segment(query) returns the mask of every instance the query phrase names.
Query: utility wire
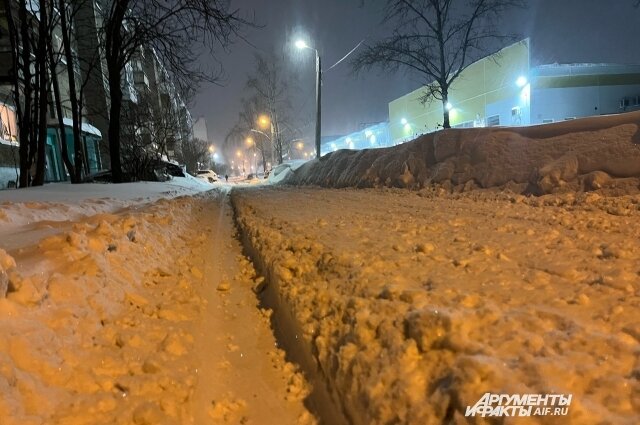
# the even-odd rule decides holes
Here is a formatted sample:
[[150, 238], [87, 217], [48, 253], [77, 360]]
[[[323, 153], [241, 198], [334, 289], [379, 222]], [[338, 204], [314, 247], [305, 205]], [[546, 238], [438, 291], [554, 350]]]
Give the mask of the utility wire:
[[323, 73], [327, 72], [334, 68], [345, 60], [353, 53], [364, 43], [366, 39], [363, 39], [350, 51], [341, 59], [325, 71], [323, 71]]

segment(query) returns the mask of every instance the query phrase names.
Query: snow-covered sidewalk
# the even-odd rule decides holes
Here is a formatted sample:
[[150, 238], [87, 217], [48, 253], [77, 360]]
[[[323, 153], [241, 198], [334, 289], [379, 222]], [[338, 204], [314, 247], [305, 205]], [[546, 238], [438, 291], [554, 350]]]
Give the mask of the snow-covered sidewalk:
[[[46, 424], [98, 424], [313, 423], [313, 419], [301, 403], [309, 388], [294, 366], [284, 361], [284, 353], [276, 347], [269, 325], [269, 312], [259, 310], [253, 288], [257, 277], [233, 236], [234, 230], [230, 209], [222, 192], [150, 201], [148, 197], [129, 210], [114, 211], [111, 200], [108, 208], [92, 215], [82, 200], [73, 201], [82, 212], [56, 233], [28, 245], [0, 251], [0, 379], [0, 421], [3, 425]], [[40, 200], [42, 210], [47, 211], [48, 204]], [[191, 189], [170, 195], [194, 193]], [[163, 188], [157, 196], [167, 196]], [[3, 239], [0, 248], [8, 248]], [[95, 191], [87, 197], [95, 199]]]
[[157, 200], [196, 194], [205, 191], [213, 190], [214, 186], [189, 176], [185, 178], [175, 178], [167, 182], [143, 182], [120, 184], [87, 184], [73, 185], [69, 183], [56, 183], [24, 189], [0, 191], [0, 246], [6, 249], [27, 246], [36, 242], [44, 236], [55, 234], [70, 227], [75, 220], [103, 213], [114, 213], [126, 210], [134, 210]]
[[594, 193], [551, 195], [533, 199], [515, 194], [480, 191], [453, 195], [441, 190], [338, 190], [311, 188], [274, 187], [232, 192], [232, 200], [246, 244], [270, 281], [264, 297], [277, 307], [274, 314], [281, 327], [296, 330], [286, 342], [300, 357], [314, 383], [327, 383], [338, 409], [343, 408], [352, 424], [389, 424], [494, 423], [482, 418], [464, 418], [466, 407], [474, 405], [485, 394], [573, 394], [568, 416], [519, 418], [512, 423], [640, 423], [640, 323], [637, 316], [640, 309], [640, 196], [606, 198]]

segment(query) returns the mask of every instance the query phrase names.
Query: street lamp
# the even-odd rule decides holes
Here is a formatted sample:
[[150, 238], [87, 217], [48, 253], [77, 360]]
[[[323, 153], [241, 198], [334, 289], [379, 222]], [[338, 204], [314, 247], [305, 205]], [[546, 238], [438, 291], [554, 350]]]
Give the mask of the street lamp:
[[314, 50], [316, 57], [316, 126], [315, 131], [316, 157], [320, 159], [321, 151], [321, 89], [322, 79], [321, 58], [318, 50], [307, 45], [307, 43], [303, 40], [299, 40], [295, 42], [295, 46], [300, 50], [309, 49]]
[[266, 129], [268, 128], [270, 124], [270, 120], [268, 116], [264, 115], [260, 115], [258, 119], [258, 123], [259, 125], [262, 129]]

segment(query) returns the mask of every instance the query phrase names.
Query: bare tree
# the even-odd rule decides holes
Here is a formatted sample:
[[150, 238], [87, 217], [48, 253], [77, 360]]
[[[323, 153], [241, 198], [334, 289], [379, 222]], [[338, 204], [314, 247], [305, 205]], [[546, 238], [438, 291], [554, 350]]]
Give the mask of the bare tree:
[[234, 148], [239, 148], [238, 143], [241, 144], [250, 138], [253, 143], [249, 147], [259, 155], [264, 170], [268, 170], [267, 161], [272, 152], [272, 145], [271, 138], [273, 135], [268, 135], [269, 129], [266, 133], [257, 128], [261, 118], [267, 113], [268, 109], [257, 95], [250, 98], [241, 100], [242, 109], [239, 114], [239, 119], [237, 124], [230, 132], [238, 137], [228, 137], [227, 140], [235, 140]]
[[[188, 138], [191, 132], [187, 129], [181, 127], [181, 120], [175, 118], [175, 114], [161, 103], [155, 102], [150, 93], [140, 94], [138, 103], [131, 103], [123, 109], [123, 125], [121, 132], [124, 136], [121, 141], [121, 153], [123, 170], [126, 176], [134, 180], [143, 180], [154, 177], [149, 174], [153, 165], [164, 158], [168, 158], [169, 151], [188, 143]], [[187, 158], [191, 158], [189, 149], [187, 145]], [[196, 162], [202, 162], [199, 158]]]
[[151, 110], [147, 102], [142, 101], [137, 104], [131, 104], [123, 109], [121, 134], [124, 136], [121, 141], [121, 155], [124, 181], [135, 181], [152, 179], [149, 174], [152, 168], [152, 164], [160, 159], [161, 155], [151, 136], [150, 131], [152, 115]]
[[355, 59], [353, 65], [356, 71], [378, 66], [386, 70], [395, 70], [402, 69], [419, 75], [427, 87], [421, 101], [430, 103], [433, 99], [441, 101], [443, 106], [443, 128], [450, 128], [449, 108], [447, 107], [451, 85], [471, 63], [495, 51], [495, 47], [515, 38], [514, 36], [501, 33], [500, 18], [510, 8], [526, 6], [524, 0], [387, 0], [383, 23], [395, 28], [391, 35], [365, 48]]
[[[72, 116], [72, 128], [74, 152], [74, 156], [73, 169], [69, 169], [72, 183], [78, 183], [82, 182], [83, 163], [85, 162], [84, 152], [81, 132], [83, 109], [83, 90], [89, 80], [87, 75], [84, 76], [84, 81], [76, 81], [76, 66], [79, 62], [78, 56], [74, 48], [72, 48], [73, 32], [73, 27], [72, 23], [87, 0], [78, 0], [69, 2], [68, 0], [58, 0], [59, 24], [62, 42], [63, 52], [66, 64], [66, 72], [68, 80], [68, 93]], [[96, 48], [93, 57], [85, 59], [96, 63], [99, 57], [99, 53]], [[60, 129], [61, 133], [66, 133], [63, 122], [60, 123], [61, 117], [59, 117]], [[63, 138], [63, 145], [66, 138], [66, 134]], [[75, 25], [81, 25], [77, 21]]]
[[204, 44], [212, 50], [216, 47], [228, 45], [230, 39], [246, 21], [239, 17], [237, 11], [229, 11], [227, 0], [177, 0], [173, 1], [155, 0], [110, 0], [104, 9], [105, 13], [104, 20], [105, 51], [110, 97], [109, 145], [113, 178], [114, 182], [122, 182], [120, 151], [120, 131], [123, 96], [121, 83], [125, 67], [136, 53], [144, 46], [153, 48], [179, 86], [192, 88], [200, 82], [206, 81], [215, 82], [218, 76], [204, 72], [195, 65], [199, 55], [198, 47]]
[[255, 58], [255, 68], [253, 73], [249, 78], [247, 82], [247, 88], [253, 92], [257, 103], [265, 108], [264, 112], [269, 116], [270, 121], [272, 145], [274, 159], [280, 165], [283, 161], [283, 155], [286, 150], [283, 128], [284, 124], [291, 114], [292, 106], [290, 102], [290, 89], [289, 78], [284, 74], [281, 61], [275, 54], [265, 55], [257, 54]]
[[19, 186], [43, 185], [45, 177], [45, 154], [49, 87], [49, 74], [47, 49], [51, 41], [51, 19], [47, 12], [49, 0], [41, 0], [37, 6], [25, 0], [19, 0], [15, 2], [5, 1], [4, 7], [9, 29], [13, 63], [13, 93], [19, 128], [19, 161], [20, 167]]
[[207, 142], [199, 139], [191, 139], [193, 140], [186, 141], [182, 143], [178, 152], [178, 160], [182, 163], [186, 165], [187, 171], [193, 174], [199, 169], [201, 164], [208, 164], [210, 161], [210, 157], [209, 146]]
[[[58, 122], [61, 152], [61, 157], [70, 177], [71, 183], [81, 183], [85, 161], [84, 152], [84, 145], [81, 134], [81, 130], [83, 111], [83, 90], [88, 82], [88, 78], [86, 74], [77, 81], [75, 66], [79, 63], [80, 59], [73, 46], [74, 34], [74, 27], [70, 22], [76, 22], [76, 26], [86, 24], [76, 21], [76, 16], [88, 0], [79, 0], [72, 2], [65, 0], [58, 0], [56, 5], [54, 1], [49, 1], [49, 13], [52, 18], [51, 33], [49, 38], [48, 55], [52, 94]], [[71, 110], [72, 118], [73, 152], [69, 152], [63, 106], [67, 101]], [[67, 97], [63, 97], [61, 86], [61, 78], [67, 80], [66, 91]], [[92, 58], [84, 58], [93, 64], [99, 60], [99, 53], [97, 49]], [[59, 47], [53, 43], [54, 36], [58, 36], [61, 42]]]

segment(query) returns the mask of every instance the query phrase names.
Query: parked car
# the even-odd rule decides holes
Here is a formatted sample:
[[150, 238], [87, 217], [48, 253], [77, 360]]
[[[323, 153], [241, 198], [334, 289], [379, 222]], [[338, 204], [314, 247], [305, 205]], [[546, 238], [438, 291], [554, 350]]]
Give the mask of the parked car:
[[206, 181], [210, 183], [213, 183], [219, 180], [219, 177], [214, 171], [210, 170], [199, 170], [195, 172], [195, 177], [202, 180]]

